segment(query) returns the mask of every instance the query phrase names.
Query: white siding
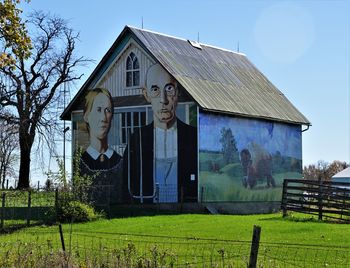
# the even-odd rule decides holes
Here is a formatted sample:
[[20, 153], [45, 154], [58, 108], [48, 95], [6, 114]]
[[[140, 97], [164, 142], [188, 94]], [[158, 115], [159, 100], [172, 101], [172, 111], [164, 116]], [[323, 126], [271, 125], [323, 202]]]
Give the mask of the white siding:
[[[113, 97], [125, 96], [136, 95], [142, 94], [142, 87], [144, 83], [145, 74], [148, 67], [155, 63], [149, 56], [148, 56], [144, 50], [133, 41], [130, 41], [124, 50], [118, 57], [117, 59], [107, 71], [96, 85], [98, 87], [103, 87], [108, 89], [111, 93]], [[138, 87], [126, 88], [125, 75], [125, 69], [126, 59], [132, 51], [137, 57], [139, 61], [140, 69], [140, 86]]]

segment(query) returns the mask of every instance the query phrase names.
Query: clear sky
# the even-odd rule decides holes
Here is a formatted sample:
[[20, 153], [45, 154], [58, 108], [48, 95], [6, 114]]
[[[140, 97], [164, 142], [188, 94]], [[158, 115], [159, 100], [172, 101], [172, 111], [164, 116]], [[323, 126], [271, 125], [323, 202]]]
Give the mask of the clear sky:
[[47, 11], [69, 20], [71, 27], [80, 32], [79, 54], [97, 61], [80, 71], [85, 74], [83, 78], [73, 89], [72, 97], [110, 47], [126, 24], [141, 28], [147, 29], [182, 38], [195, 40], [199, 37], [199, 42], [237, 51], [239, 42], [239, 51], [245, 54], [265, 75], [312, 123], [310, 129], [303, 133], [303, 164], [307, 165], [322, 160], [329, 162], [336, 160], [350, 162], [350, 125], [350, 98], [349, 94], [350, 88], [350, 1], [342, 0], [269, 1], [237, 0], [159, 0], [145, 1], [141, 0], [125, 1], [100, 0], [96, 1], [76, 0], [31, 0], [30, 4], [21, 4], [25, 14], [33, 10]]

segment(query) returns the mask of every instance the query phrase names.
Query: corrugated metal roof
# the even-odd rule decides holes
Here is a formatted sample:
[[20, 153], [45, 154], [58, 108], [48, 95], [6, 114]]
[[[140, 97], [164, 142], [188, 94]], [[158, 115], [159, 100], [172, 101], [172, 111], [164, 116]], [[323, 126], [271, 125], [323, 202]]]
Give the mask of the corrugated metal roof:
[[294, 107], [281, 91], [280, 91], [250, 62], [244, 54], [234, 52], [202, 44], [200, 49], [194, 47], [186, 40], [127, 26], [135, 35], [139, 41], [170, 74], [174, 76], [177, 80], [200, 106], [201, 108], [211, 111], [229, 113], [244, 116], [276, 120], [285, 122], [310, 125], [308, 119]]
[[350, 180], [350, 167], [347, 168], [341, 171], [333, 176], [332, 175], [332, 179], [341, 178], [349, 178]]

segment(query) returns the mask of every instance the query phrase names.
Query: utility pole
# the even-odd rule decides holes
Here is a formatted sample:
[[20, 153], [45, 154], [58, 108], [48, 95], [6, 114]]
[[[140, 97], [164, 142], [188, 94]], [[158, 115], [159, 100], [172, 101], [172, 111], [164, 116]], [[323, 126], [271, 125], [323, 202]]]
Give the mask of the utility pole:
[[[70, 128], [68, 127], [66, 127], [66, 120], [63, 120], [63, 173], [64, 171], [63, 177], [64, 185], [65, 187], [67, 182], [66, 177], [66, 155], [65, 151], [66, 137], [66, 132], [69, 131]], [[65, 110], [66, 106], [66, 83], [64, 83], [64, 87], [63, 102], [63, 110]]]

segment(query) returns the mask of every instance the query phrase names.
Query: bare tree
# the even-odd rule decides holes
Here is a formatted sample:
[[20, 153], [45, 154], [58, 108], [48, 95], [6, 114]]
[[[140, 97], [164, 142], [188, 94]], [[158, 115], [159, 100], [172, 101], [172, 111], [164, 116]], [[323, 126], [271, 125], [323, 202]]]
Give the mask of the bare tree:
[[331, 163], [329, 163], [321, 160], [316, 163], [317, 164], [312, 164], [304, 167], [303, 172], [304, 178], [310, 180], [331, 180], [332, 176], [341, 171], [349, 166], [346, 162], [343, 162], [336, 160]]
[[17, 127], [9, 125], [4, 121], [0, 119], [0, 180], [1, 188], [4, 189], [6, 180], [8, 176], [15, 176], [15, 171], [14, 167], [18, 159], [16, 152], [18, 148]]
[[49, 144], [54, 144], [52, 140], [57, 129], [57, 125], [55, 121], [57, 111], [53, 108], [60, 98], [59, 89], [64, 83], [68, 83], [80, 79], [82, 75], [77, 75], [75, 72], [76, 67], [83, 65], [89, 61], [83, 57], [76, 57], [74, 53], [78, 39], [78, 34], [68, 27], [67, 22], [56, 16], [39, 12], [35, 12], [29, 17], [28, 24], [28, 29], [32, 29], [29, 35], [32, 41], [33, 47], [31, 51], [31, 55], [28, 59], [14, 54], [16, 62], [14, 66], [5, 66], [0, 68], [0, 81], [3, 81], [2, 91], [0, 95], [0, 104], [2, 108], [0, 111], [0, 119], [6, 120], [9, 124], [18, 126], [18, 134], [20, 150], [20, 162], [18, 188], [28, 188], [30, 171], [31, 153], [36, 136], [38, 136], [41, 143], [44, 139]]

